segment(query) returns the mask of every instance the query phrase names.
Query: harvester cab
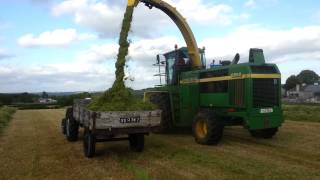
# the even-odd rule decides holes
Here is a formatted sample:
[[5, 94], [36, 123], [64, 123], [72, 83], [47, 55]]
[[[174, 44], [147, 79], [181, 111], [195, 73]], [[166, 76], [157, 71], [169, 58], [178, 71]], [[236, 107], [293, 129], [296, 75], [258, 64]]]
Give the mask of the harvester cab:
[[[162, 55], [157, 55], [157, 60], [155, 66], [159, 66], [159, 74], [157, 74], [157, 76], [161, 76], [159, 75], [165, 76], [167, 86], [168, 85], [178, 85], [181, 73], [186, 72], [193, 70], [192, 61], [188, 53], [188, 48], [184, 47], [178, 49], [176, 45], [174, 50], [166, 53]], [[205, 69], [206, 67], [205, 48], [201, 49], [199, 49], [200, 58], [201, 60], [201, 64], [199, 69]], [[162, 56], [166, 59], [163, 61], [159, 60]], [[164, 65], [164, 70], [161, 70], [160, 67], [163, 67]], [[159, 83], [162, 84], [162, 82]], [[160, 73], [163, 72], [165, 73]]]

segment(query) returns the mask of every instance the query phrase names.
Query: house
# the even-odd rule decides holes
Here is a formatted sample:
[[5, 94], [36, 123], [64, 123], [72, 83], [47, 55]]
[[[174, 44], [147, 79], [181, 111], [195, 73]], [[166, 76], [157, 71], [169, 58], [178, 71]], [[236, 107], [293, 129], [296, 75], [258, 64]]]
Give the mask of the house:
[[56, 100], [49, 98], [39, 98], [39, 103], [44, 104], [53, 104], [57, 103], [57, 100]]
[[313, 85], [309, 85], [303, 84], [302, 85], [298, 84], [295, 86], [297, 87], [286, 92], [288, 97], [291, 101], [302, 102], [316, 103], [320, 103], [320, 84], [318, 83], [314, 83]]

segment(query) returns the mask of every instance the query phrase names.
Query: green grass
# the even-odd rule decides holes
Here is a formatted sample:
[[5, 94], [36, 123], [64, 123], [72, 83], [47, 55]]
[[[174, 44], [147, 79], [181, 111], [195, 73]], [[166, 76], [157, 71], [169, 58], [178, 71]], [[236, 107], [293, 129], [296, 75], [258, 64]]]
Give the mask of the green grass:
[[151, 177], [145, 169], [134, 164], [127, 160], [122, 160], [121, 162], [120, 160], [120, 164], [126, 168], [126, 169], [134, 174], [137, 179], [142, 180], [151, 180], [155, 178]]
[[1, 107], [0, 110], [0, 134], [4, 128], [4, 126], [5, 128], [11, 119], [13, 114], [14, 114], [15, 110], [15, 108], [8, 107], [4, 106], [5, 107]]
[[320, 122], [320, 105], [283, 105], [283, 108], [284, 116], [286, 120], [301, 121], [316, 122]]

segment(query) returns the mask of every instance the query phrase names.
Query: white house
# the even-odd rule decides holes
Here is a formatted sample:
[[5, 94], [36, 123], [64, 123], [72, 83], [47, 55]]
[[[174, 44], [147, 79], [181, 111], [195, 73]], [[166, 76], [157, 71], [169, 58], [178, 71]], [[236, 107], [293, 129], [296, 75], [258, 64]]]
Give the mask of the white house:
[[57, 100], [56, 100], [49, 98], [39, 98], [39, 103], [46, 104], [52, 104], [57, 103]]
[[289, 98], [290, 99], [294, 99], [301, 102], [307, 102], [316, 103], [320, 103], [320, 87], [319, 83], [314, 83], [313, 85], [309, 85], [303, 84], [302, 85], [298, 84], [295, 86], [297, 87], [288, 91], [287, 90], [287, 95]]

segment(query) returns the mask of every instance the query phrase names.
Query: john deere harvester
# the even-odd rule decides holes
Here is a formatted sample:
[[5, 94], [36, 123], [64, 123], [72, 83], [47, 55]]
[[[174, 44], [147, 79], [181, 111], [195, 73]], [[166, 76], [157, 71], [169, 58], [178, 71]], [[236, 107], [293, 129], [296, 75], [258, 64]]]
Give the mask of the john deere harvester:
[[180, 48], [176, 48], [172, 51], [164, 54], [162, 59], [158, 54], [156, 65], [165, 69], [157, 75], [163, 78], [165, 82], [153, 90], [145, 93], [145, 99], [153, 102], [159, 105], [163, 111], [161, 125], [163, 131], [177, 127], [192, 127], [196, 142], [203, 144], [216, 144], [220, 141], [225, 126], [241, 125], [248, 129], [252, 136], [262, 138], [270, 138], [274, 136], [283, 122], [283, 118], [281, 106], [281, 75], [276, 65], [266, 63], [262, 49], [250, 49], [248, 62], [239, 64], [239, 57], [238, 53], [232, 61], [222, 61], [216, 65], [212, 64], [211, 68], [206, 68], [205, 49], [199, 49], [193, 34], [189, 26], [186, 21], [176, 9], [167, 3], [161, 0], [129, 0], [128, 6], [133, 6], [141, 2], [151, 9], [153, 7], [160, 9], [170, 17], [179, 28], [186, 42], [187, 47]]

